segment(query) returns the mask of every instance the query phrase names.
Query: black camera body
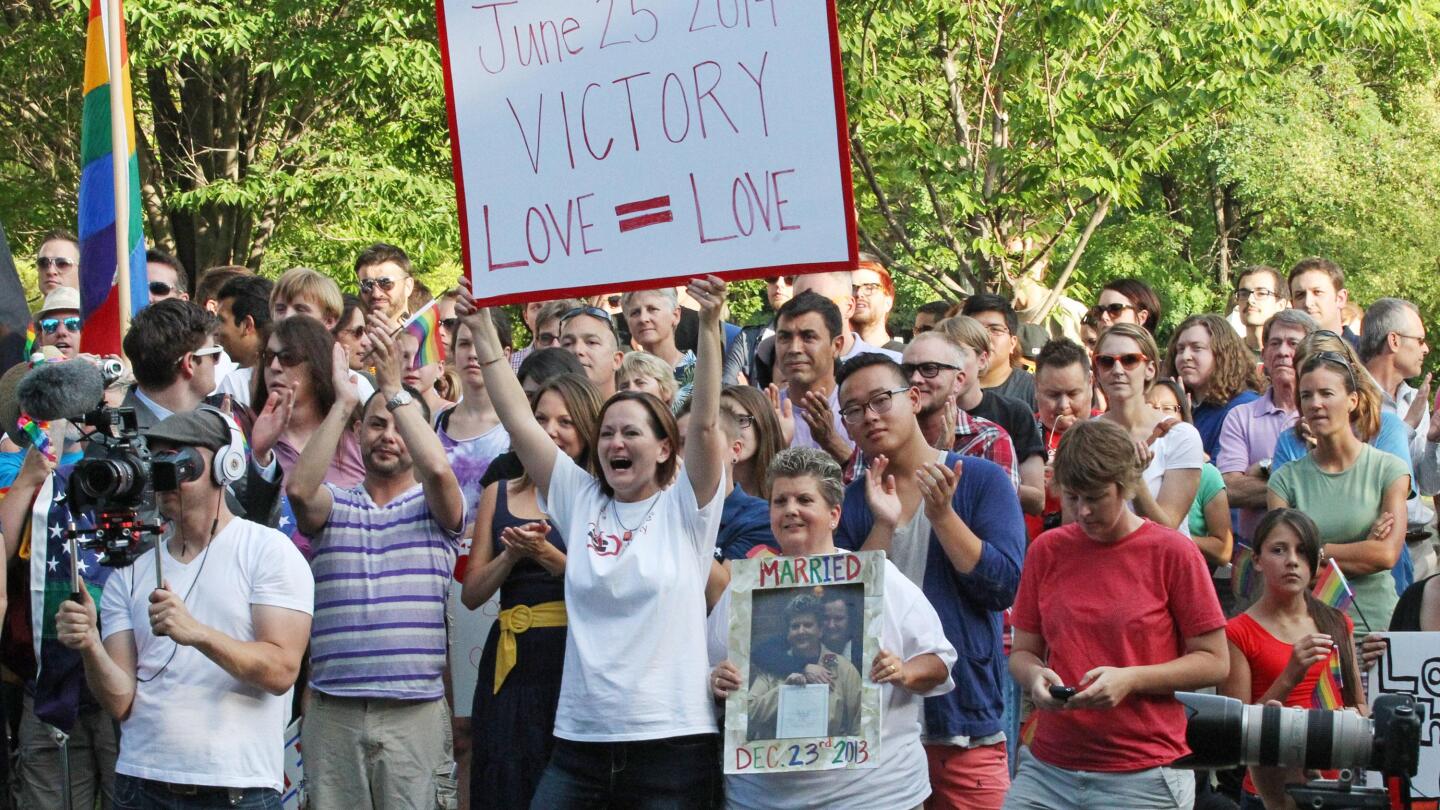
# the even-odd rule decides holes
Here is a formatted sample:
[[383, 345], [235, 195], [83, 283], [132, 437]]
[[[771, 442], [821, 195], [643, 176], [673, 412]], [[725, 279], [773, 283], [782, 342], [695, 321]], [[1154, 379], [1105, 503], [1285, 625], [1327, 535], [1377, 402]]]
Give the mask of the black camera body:
[[68, 491], [68, 504], [73, 517], [88, 514], [93, 518], [93, 528], [76, 532], [80, 543], [100, 553], [102, 565], [117, 567], [127, 566], [151, 547], [164, 528], [156, 501], [156, 492], [177, 490], [181, 483], [197, 479], [203, 470], [203, 461], [193, 449], [187, 448], [176, 452], [152, 453], [138, 428], [134, 409], [105, 407], [85, 415], [81, 423], [93, 430], [88, 435], [92, 447], [72, 471]]

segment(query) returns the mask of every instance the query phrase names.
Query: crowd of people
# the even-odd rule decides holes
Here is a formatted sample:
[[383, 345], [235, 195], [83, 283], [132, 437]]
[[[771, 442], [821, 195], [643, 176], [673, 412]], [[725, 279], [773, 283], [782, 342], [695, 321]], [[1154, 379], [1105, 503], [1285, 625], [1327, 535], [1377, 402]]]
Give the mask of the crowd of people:
[[[127, 568], [69, 548], [71, 473], [99, 444], [76, 426], [51, 421], [45, 453], [10, 400], [28, 362], [0, 377], [0, 530], [5, 538], [4, 669], [9, 782], [19, 808], [281, 807], [286, 726], [297, 716], [310, 808], [585, 807], [1287, 807], [1285, 788], [1305, 775], [1273, 768], [1198, 774], [1172, 767], [1187, 751], [1177, 691], [1211, 690], [1249, 702], [1316, 708], [1318, 681], [1338, 671], [1339, 706], [1366, 712], [1363, 683], [1388, 630], [1440, 630], [1433, 496], [1440, 488], [1440, 415], [1432, 412], [1425, 325], [1412, 302], [1379, 298], [1350, 327], [1344, 273], [1327, 259], [1242, 270], [1229, 312], [1190, 315], [1166, 333], [1160, 296], [1136, 278], [1109, 282], [1090, 307], [1069, 300], [1039, 323], [1022, 322], [1012, 300], [990, 292], [919, 306], [912, 326], [890, 332], [895, 286], [882, 262], [864, 254], [854, 271], [768, 278], [761, 322], [728, 324], [724, 281], [525, 304], [519, 322], [476, 303], [466, 282], [433, 297], [398, 246], [374, 244], [354, 260], [354, 296], [317, 271], [297, 267], [272, 280], [235, 266], [188, 274], [172, 256], [149, 251], [149, 301], [124, 336], [126, 371], [105, 390], [106, 404], [131, 409], [151, 451], [191, 459], [177, 486], [156, 494], [167, 532]], [[841, 599], [801, 594], [784, 605], [777, 648], [737, 668], [729, 632], [732, 563], [763, 555], [812, 556], [882, 551], [886, 574], [876, 656], [864, 660], [855, 611]], [[833, 733], [844, 735], [863, 681], [881, 690], [879, 761], [867, 769], [723, 775], [720, 737], [727, 698], [745, 689], [753, 738], [776, 735], [776, 697], [786, 685], [827, 685]], [[39, 245], [35, 362], [82, 360], [77, 244], [57, 231]], [[480, 657], [469, 718], [455, 718], [450, 636], [493, 601], [499, 610]], [[420, 340], [398, 326], [426, 305], [437, 307], [444, 361], [419, 364]], [[1331, 565], [1344, 572], [1357, 598], [1342, 612], [1312, 596], [1313, 580]]]

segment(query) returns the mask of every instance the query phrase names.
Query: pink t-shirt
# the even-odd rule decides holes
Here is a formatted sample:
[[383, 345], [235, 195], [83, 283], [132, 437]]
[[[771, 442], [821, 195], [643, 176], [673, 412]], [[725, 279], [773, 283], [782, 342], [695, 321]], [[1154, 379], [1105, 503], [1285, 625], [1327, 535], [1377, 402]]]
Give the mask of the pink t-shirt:
[[[1185, 640], [1226, 626], [1204, 559], [1195, 544], [1180, 533], [1146, 520], [1140, 528], [1113, 544], [1091, 540], [1076, 523], [1041, 533], [1028, 551], [1014, 608], [1013, 623], [1019, 629], [1042, 636], [1048, 649], [1048, 664], [1067, 684], [1075, 687], [1092, 668], [1154, 665], [1183, 656]], [[1170, 696], [1132, 694], [1113, 709], [1042, 711], [1037, 716], [1032, 751], [1042, 762], [1065, 769], [1104, 772], [1130, 772], [1166, 765], [1189, 752], [1184, 740], [1185, 723], [1181, 704]]]

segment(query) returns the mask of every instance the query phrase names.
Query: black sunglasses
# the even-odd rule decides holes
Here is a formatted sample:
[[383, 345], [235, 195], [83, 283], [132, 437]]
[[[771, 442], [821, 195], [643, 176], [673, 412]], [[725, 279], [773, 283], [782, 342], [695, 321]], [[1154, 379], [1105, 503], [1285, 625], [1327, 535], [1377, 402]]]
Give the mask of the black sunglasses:
[[268, 366], [273, 360], [278, 359], [283, 368], [293, 368], [307, 361], [305, 355], [301, 352], [290, 349], [283, 349], [277, 352], [266, 349], [261, 352], [261, 368]]
[[1097, 305], [1092, 307], [1091, 311], [1097, 318], [1102, 314], [1108, 315], [1112, 318], [1118, 317], [1128, 309], [1133, 309], [1134, 305], [1122, 302], [1113, 302], [1106, 305]]

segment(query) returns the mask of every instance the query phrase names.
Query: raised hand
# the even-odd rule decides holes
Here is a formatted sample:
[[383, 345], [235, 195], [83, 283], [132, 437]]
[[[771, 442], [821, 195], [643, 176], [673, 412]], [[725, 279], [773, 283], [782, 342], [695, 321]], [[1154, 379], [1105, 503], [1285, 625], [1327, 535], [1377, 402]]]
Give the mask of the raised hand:
[[[293, 409], [294, 399], [294, 390], [287, 385], [277, 383], [270, 390], [263, 408], [252, 424], [250, 440], [252, 457], [262, 464], [268, 464], [272, 450], [287, 427]], [[347, 382], [347, 386], [354, 387]]]
[[914, 472], [922, 495], [925, 514], [934, 523], [939, 517], [952, 508], [952, 500], [963, 471], [963, 460], [957, 460], [952, 470], [939, 462], [926, 463]]
[[700, 306], [701, 322], [713, 325], [719, 323], [726, 300], [727, 286], [723, 280], [712, 275], [701, 278], [692, 279], [687, 288], [687, 292]]
[[1286, 666], [1294, 680], [1298, 683], [1314, 664], [1327, 660], [1334, 648], [1334, 639], [1329, 635], [1318, 633], [1311, 633], [1304, 636], [1293, 645], [1291, 655]]
[[898, 526], [902, 511], [902, 506], [897, 490], [894, 476], [886, 473], [888, 459], [882, 454], [871, 460], [866, 472], [865, 481], [865, 490], [866, 502], [876, 522], [889, 527]]
[[1427, 373], [1421, 385], [1403, 418], [1406, 424], [1413, 430], [1417, 429], [1421, 420], [1430, 406], [1432, 382], [1433, 374]]
[[789, 447], [793, 442], [795, 427], [795, 418], [793, 404], [788, 398], [782, 397], [779, 386], [773, 383], [767, 387], [765, 392], [780, 425], [782, 437], [782, 446]]
[[537, 521], [518, 526], [510, 526], [502, 529], [500, 539], [504, 548], [517, 555], [537, 559], [547, 552], [548, 546], [547, 536], [550, 530], [549, 524], [544, 521]]
[[332, 383], [335, 389], [337, 406], [348, 407], [352, 408], [358, 401], [359, 395], [349, 369], [348, 355], [344, 347], [337, 342], [332, 349]]
[[370, 361], [374, 364], [378, 389], [388, 398], [401, 391], [403, 373], [401, 349], [395, 340], [385, 319], [373, 313], [368, 316], [368, 333], [371, 344]]

